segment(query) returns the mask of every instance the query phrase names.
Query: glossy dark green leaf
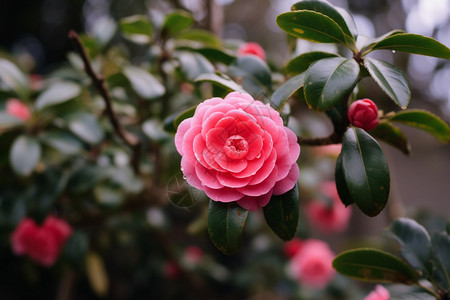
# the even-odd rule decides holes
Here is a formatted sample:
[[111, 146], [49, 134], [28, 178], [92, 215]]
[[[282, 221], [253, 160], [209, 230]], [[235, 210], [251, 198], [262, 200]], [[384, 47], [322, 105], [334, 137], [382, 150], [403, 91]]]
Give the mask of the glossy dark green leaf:
[[393, 30], [381, 36], [373, 38], [368, 37], [364, 37], [365, 39], [361, 49], [362, 56], [364, 56], [371, 51], [373, 46], [379, 42], [391, 36], [402, 33], [405, 33], [405, 31], [401, 30]]
[[77, 97], [81, 92], [81, 88], [78, 84], [71, 82], [65, 81], [67, 82], [57, 82], [49, 86], [45, 91], [40, 94], [36, 100], [35, 106], [38, 111], [46, 107], [66, 102]]
[[414, 268], [422, 272], [422, 274], [427, 274], [429, 269], [428, 265], [431, 249], [431, 239], [426, 229], [414, 220], [406, 218], [400, 218], [391, 223], [388, 229], [389, 236], [395, 239], [399, 244], [401, 248], [401, 256]]
[[222, 63], [226, 65], [228, 65], [232, 63], [236, 58], [236, 57], [222, 50], [216, 48], [208, 47], [199, 48], [183, 47], [178, 47], [177, 50], [189, 51], [196, 52], [202, 55], [206, 58], [211, 62], [216, 63]]
[[198, 106], [192, 106], [184, 111], [175, 118], [174, 123], [175, 128], [178, 128], [179, 124], [184, 120], [193, 116], [194, 116], [195, 111], [197, 107]]
[[248, 214], [247, 210], [243, 209], [234, 202], [228, 203], [223, 203], [210, 200], [208, 211], [208, 230], [211, 240], [215, 246], [217, 248], [223, 253], [227, 255], [232, 255], [237, 254], [240, 250], [242, 242], [243, 232]]
[[324, 111], [335, 105], [340, 101], [345, 101], [347, 96], [351, 93], [357, 83], [359, 72], [359, 66], [355, 60], [341, 57], [336, 57], [334, 58], [327, 58], [319, 60], [313, 63], [306, 72], [304, 80], [304, 92], [307, 103], [309, 107], [318, 111]]
[[364, 64], [371, 76], [380, 87], [397, 105], [403, 109], [406, 109], [409, 104], [411, 97], [411, 93], [408, 81], [406, 77], [400, 69], [391, 64], [384, 61], [366, 57], [364, 61]]
[[94, 115], [86, 112], [76, 112], [67, 116], [66, 119], [69, 128], [73, 133], [84, 141], [90, 144], [97, 144], [101, 142], [104, 136], [103, 130]]
[[168, 14], [165, 19], [162, 28], [163, 33], [168, 35], [173, 36], [181, 32], [190, 28], [194, 24], [194, 19], [192, 15], [186, 11], [178, 10], [180, 11], [175, 11]]
[[144, 15], [135, 15], [121, 19], [119, 25], [124, 37], [133, 42], [139, 44], [146, 44], [151, 43], [153, 34], [153, 27], [148, 17]]
[[362, 248], [360, 249], [355, 249], [343, 252], [336, 257], [333, 262], [333, 266], [339, 273], [352, 278], [364, 281], [387, 282], [394, 283], [413, 284], [418, 282], [418, 276], [413, 268], [398, 258], [386, 252], [374, 249], [366, 248]]
[[344, 171], [342, 164], [342, 155], [340, 154], [337, 159], [336, 163], [335, 172], [335, 180], [337, 191], [342, 203], [347, 207], [348, 206], [354, 204], [354, 200], [347, 186], [347, 184], [345, 180]]
[[130, 82], [133, 89], [139, 96], [145, 99], [154, 99], [162, 96], [165, 92], [165, 88], [159, 80], [146, 70], [133, 66], [125, 66], [123, 69], [123, 73], [127, 78]]
[[[348, 44], [351, 48], [355, 49], [355, 39], [357, 35], [356, 26], [354, 21], [350, 14], [348, 14], [345, 10], [335, 7], [327, 1], [321, 0], [305, 0], [297, 3], [292, 6], [291, 10], [311, 10], [322, 14], [327, 16], [333, 20], [340, 27], [344, 34]], [[346, 20], [344, 17], [341, 13], [345, 14]]]
[[193, 46], [198, 44], [199, 43], [206, 47], [221, 48], [222, 46], [221, 40], [215, 35], [209, 31], [200, 29], [191, 29], [191, 30], [184, 32], [181, 33], [176, 36], [177, 41], [182, 41], [180, 42], [186, 41], [196, 43]]
[[285, 67], [286, 72], [292, 74], [298, 74], [302, 73], [307, 70], [312, 63], [318, 60], [325, 58], [337, 57], [339, 55], [335, 54], [317, 51], [314, 52], [308, 52], [295, 57], [289, 61], [287, 65]]
[[370, 51], [383, 49], [399, 51], [441, 58], [450, 59], [450, 49], [438, 41], [432, 38], [416, 34], [404, 33], [398, 33], [396, 34], [392, 34], [370, 46]]
[[296, 182], [294, 188], [284, 194], [277, 196], [273, 195], [270, 201], [263, 209], [266, 222], [276, 235], [285, 241], [290, 240], [294, 237], [297, 230], [299, 219], [299, 192], [298, 185]]
[[40, 137], [43, 142], [44, 143], [53, 148], [64, 154], [70, 155], [79, 154], [83, 150], [83, 146], [82, 142], [73, 135], [67, 132], [61, 131], [48, 130], [43, 132]]
[[434, 267], [433, 270], [433, 278], [436, 283], [442, 288], [446, 290], [450, 290], [450, 236], [445, 232], [437, 232], [432, 235], [431, 240], [432, 246], [432, 250], [431, 261]]
[[155, 119], [149, 119], [142, 124], [142, 130], [147, 137], [154, 141], [162, 143], [162, 142], [166, 141], [172, 137], [169, 134], [164, 131], [163, 126], [163, 125], [159, 120]]
[[390, 178], [388, 165], [382, 149], [376, 141], [370, 135], [360, 128], [350, 127], [344, 134], [342, 145], [342, 164], [346, 183], [351, 195], [359, 209], [368, 216], [375, 216], [383, 210], [388, 200], [390, 185]]
[[21, 98], [27, 99], [29, 92], [29, 81], [27, 77], [22, 70], [19, 69], [15, 64], [8, 60], [0, 57], [0, 79], [8, 88], [16, 93]]
[[26, 176], [30, 175], [39, 161], [41, 157], [41, 147], [37, 139], [33, 137], [25, 135], [21, 135], [15, 139], [10, 150], [10, 161], [12, 169], [20, 176]]
[[303, 87], [304, 83], [304, 78], [305, 74], [303, 73], [295, 76], [291, 78], [284, 83], [278, 88], [274, 91], [270, 100], [270, 104], [275, 110], [281, 111], [284, 105], [293, 94]]
[[221, 86], [223, 88], [231, 92], [232, 91], [238, 91], [242, 93], [247, 93], [243, 88], [243, 87], [238, 84], [225, 74], [211, 73], [207, 73], [209, 74], [203, 74], [196, 78], [194, 82], [209, 82], [215, 85]]
[[382, 120], [376, 128], [370, 131], [370, 134], [374, 137], [398, 149], [404, 153], [408, 155], [410, 153], [411, 149], [410, 145], [406, 137], [400, 129], [394, 126], [388, 121]]
[[198, 53], [184, 51], [176, 52], [176, 55], [179, 60], [181, 65], [181, 69], [185, 75], [188, 80], [192, 81], [201, 75], [207, 73], [213, 73], [215, 69], [213, 65], [202, 55]]
[[267, 98], [271, 93], [272, 85], [272, 81], [271, 72], [268, 66], [264, 61], [257, 57], [252, 55], [249, 55], [237, 58], [236, 60], [229, 68], [230, 75], [235, 78], [236, 81], [241, 83], [242, 87], [250, 94], [256, 99]]
[[111, 18], [100, 18], [100, 19], [96, 21], [92, 29], [92, 32], [94, 36], [96, 41], [98, 42], [100, 46], [104, 46], [108, 44], [114, 36], [117, 30], [117, 23]]
[[107, 178], [107, 170], [104, 168], [96, 166], [84, 166], [79, 169], [73, 172], [73, 173], [69, 179], [68, 185], [67, 185], [70, 192], [76, 194], [80, 194], [88, 192], [92, 189], [98, 184]]
[[432, 134], [442, 142], [446, 142], [450, 141], [450, 126], [444, 121], [437, 116], [432, 113], [428, 111], [417, 109], [413, 109], [409, 110], [403, 111], [397, 113], [393, 116], [388, 119], [391, 121], [400, 123], [420, 129]]
[[287, 12], [279, 15], [276, 20], [279, 27], [286, 32], [296, 37], [320, 43], [341, 43], [346, 44], [345, 34], [336, 22], [329, 17], [321, 13], [308, 10], [296, 10], [298, 11]]

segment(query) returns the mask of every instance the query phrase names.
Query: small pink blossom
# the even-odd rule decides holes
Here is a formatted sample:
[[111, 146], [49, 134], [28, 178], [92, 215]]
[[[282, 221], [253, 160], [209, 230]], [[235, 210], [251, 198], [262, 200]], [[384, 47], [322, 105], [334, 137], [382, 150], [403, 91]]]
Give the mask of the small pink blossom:
[[203, 258], [204, 257], [204, 253], [203, 250], [195, 246], [190, 246], [185, 249], [184, 258], [183, 260], [188, 264], [191, 265], [195, 265], [199, 263]]
[[341, 201], [338, 194], [335, 183], [331, 181], [321, 183], [320, 188], [321, 193], [328, 199], [328, 201], [318, 200], [310, 201], [306, 206], [306, 213], [310, 223], [319, 229], [322, 233], [335, 233], [344, 231], [348, 226], [352, 211], [350, 207], [346, 207]]
[[376, 285], [375, 289], [367, 295], [364, 299], [365, 300], [389, 300], [390, 298], [390, 294], [389, 292], [384, 286], [380, 285]]
[[238, 50], [238, 56], [253, 55], [254, 55], [260, 58], [265, 61], [266, 59], [265, 51], [264, 50], [258, 43], [253, 42], [249, 42], [240, 46], [240, 48]]
[[372, 100], [368, 99], [360, 99], [362, 100], [357, 100], [350, 105], [348, 112], [348, 118], [351, 124], [357, 127], [364, 129], [365, 131], [369, 131], [375, 128], [378, 124], [378, 109], [376, 105]]
[[286, 257], [291, 258], [295, 256], [300, 250], [303, 244], [303, 242], [301, 239], [297, 238], [293, 238], [292, 240], [288, 241], [284, 244], [283, 251], [286, 256]]
[[272, 195], [280, 195], [292, 189], [299, 178], [299, 169], [296, 162], [300, 153], [300, 147], [297, 142], [297, 137], [289, 128], [285, 127], [279, 113], [268, 105], [253, 99], [250, 95], [237, 92], [232, 92], [224, 98], [214, 98], [206, 100], [197, 106], [194, 116], [185, 120], [179, 125], [175, 138], [175, 143], [177, 150], [182, 156], [181, 169], [188, 183], [195, 188], [205, 191], [208, 197], [215, 201], [222, 202], [235, 202], [243, 208], [252, 211], [267, 205]]
[[288, 267], [288, 272], [291, 277], [297, 280], [302, 284], [311, 288], [319, 289], [326, 287], [335, 275], [335, 271], [332, 266], [332, 262], [334, 258], [334, 254], [329, 247], [328, 244], [320, 240], [310, 239], [304, 241], [300, 251], [290, 260]]
[[31, 114], [30, 109], [24, 103], [19, 100], [14, 98], [11, 98], [7, 100], [6, 105], [6, 112], [11, 115], [16, 117], [24, 121], [26, 121], [30, 118]]
[[19, 224], [11, 236], [12, 249], [15, 255], [27, 255], [34, 261], [48, 267], [54, 264], [58, 257], [66, 241], [72, 233], [70, 226], [65, 221], [52, 216], [47, 217], [42, 226], [37, 226], [35, 222], [29, 218], [24, 218]]

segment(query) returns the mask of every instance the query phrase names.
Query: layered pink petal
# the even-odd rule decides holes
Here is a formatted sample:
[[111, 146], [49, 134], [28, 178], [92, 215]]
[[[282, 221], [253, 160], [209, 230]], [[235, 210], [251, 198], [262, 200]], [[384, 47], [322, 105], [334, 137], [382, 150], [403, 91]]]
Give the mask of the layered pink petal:
[[179, 125], [177, 129], [177, 133], [175, 135], [175, 144], [177, 151], [181, 154], [179, 155], [183, 155], [182, 147], [183, 143], [183, 140], [184, 136], [189, 129], [190, 129], [191, 125], [192, 118], [190, 118], [182, 121]]
[[216, 177], [217, 172], [210, 169], [208, 169], [204, 167], [199, 163], [198, 162], [195, 166], [195, 173], [200, 181], [201, 181], [201, 184], [210, 188], [215, 189], [223, 188], [224, 186], [218, 181], [217, 176]]
[[207, 196], [215, 201], [222, 202], [231, 202], [236, 201], [241, 199], [244, 195], [237, 190], [237, 189], [225, 187], [221, 189], [213, 189], [206, 187], [205, 186], [203, 190], [204, 190]]
[[287, 176], [283, 179], [279, 181], [277, 181], [273, 189], [273, 194], [276, 195], [280, 195], [285, 193], [292, 189], [297, 181], [299, 177], [299, 169], [297, 163], [293, 164]]

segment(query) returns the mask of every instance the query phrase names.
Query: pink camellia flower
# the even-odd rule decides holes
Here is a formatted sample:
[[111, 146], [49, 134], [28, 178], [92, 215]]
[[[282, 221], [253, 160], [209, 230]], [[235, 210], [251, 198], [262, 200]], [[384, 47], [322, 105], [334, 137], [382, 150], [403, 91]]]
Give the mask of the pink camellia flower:
[[390, 294], [389, 292], [384, 286], [380, 285], [376, 285], [375, 290], [374, 290], [365, 297], [364, 300], [389, 300], [390, 298]]
[[31, 114], [30, 110], [24, 103], [19, 100], [14, 98], [11, 98], [7, 100], [6, 105], [6, 112], [11, 115], [16, 117], [24, 121], [28, 120], [30, 118]]
[[295, 256], [300, 250], [303, 244], [303, 242], [301, 239], [297, 238], [293, 238], [292, 240], [288, 241], [284, 244], [283, 251], [285, 255], [289, 258], [291, 258]]
[[335, 275], [335, 271], [332, 266], [332, 262], [334, 258], [334, 254], [329, 247], [328, 244], [320, 240], [312, 239], [304, 241], [300, 251], [290, 260], [288, 267], [288, 272], [290, 276], [297, 280], [302, 284], [311, 288], [318, 289], [325, 288]]
[[258, 57], [265, 61], [266, 59], [265, 51], [264, 50], [258, 43], [253, 42], [250, 42], [242, 44], [238, 50], [238, 56], [253, 55], [257, 56]]
[[348, 112], [348, 118], [351, 124], [357, 127], [364, 129], [365, 131], [369, 131], [375, 128], [378, 124], [378, 109], [376, 105], [372, 100], [368, 99], [360, 99], [362, 100], [357, 100], [350, 105]]
[[299, 178], [299, 169], [296, 162], [300, 153], [300, 147], [297, 142], [297, 137], [291, 130], [284, 126], [279, 113], [269, 106], [253, 99], [250, 95], [237, 92], [232, 92], [224, 98], [215, 98], [209, 99], [198, 105], [193, 117], [184, 120], [179, 126], [175, 138], [175, 144], [178, 151], [182, 156], [181, 169], [187, 181], [191, 186], [204, 191], [212, 200], [220, 202], [231, 202], [236, 201], [242, 208], [253, 211], [268, 204], [272, 195], [280, 195], [292, 189]]
[[13, 252], [17, 255], [27, 255], [34, 261], [48, 267], [54, 264], [58, 257], [66, 241], [72, 233], [72, 229], [70, 227], [65, 221], [52, 216], [48, 216], [42, 226], [37, 226], [33, 220], [29, 218], [24, 218], [19, 224], [12, 234], [11, 239]]
[[309, 202], [306, 206], [306, 213], [309, 221], [323, 233], [335, 233], [344, 231], [348, 226], [352, 211], [350, 207], [346, 207], [340, 200], [335, 183], [331, 181], [326, 181], [319, 186], [322, 193], [329, 201], [316, 200]]

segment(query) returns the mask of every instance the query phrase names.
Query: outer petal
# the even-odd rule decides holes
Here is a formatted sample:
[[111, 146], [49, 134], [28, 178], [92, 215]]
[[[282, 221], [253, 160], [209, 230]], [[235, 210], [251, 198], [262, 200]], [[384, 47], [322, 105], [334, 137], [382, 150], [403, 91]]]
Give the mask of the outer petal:
[[298, 164], [294, 163], [291, 168], [287, 176], [283, 179], [277, 182], [274, 187], [273, 192], [274, 195], [280, 195], [285, 193], [292, 189], [297, 181], [299, 177], [299, 169]]
[[175, 135], [175, 144], [177, 151], [181, 154], [179, 155], [183, 155], [182, 147], [184, 136], [189, 129], [190, 129], [191, 125], [192, 118], [190, 118], [183, 120], [179, 125], [177, 131]]
[[184, 176], [187, 182], [192, 186], [198, 189], [203, 189], [203, 186], [197, 175], [195, 171], [195, 162], [191, 161], [184, 156], [183, 155], [181, 162], [181, 168]]
[[223, 185], [218, 181], [216, 176], [217, 172], [218, 171], [208, 169], [202, 166], [200, 163], [196, 163], [195, 166], [195, 172], [198, 178], [201, 182], [201, 185], [203, 185], [213, 189], [218, 189], [223, 188]]
[[237, 190], [238, 189], [223, 187], [225, 188], [219, 189], [212, 189], [207, 187], [203, 187], [203, 189], [209, 198], [210, 198], [215, 201], [222, 202], [231, 202], [236, 201], [241, 199], [244, 195]]
[[271, 173], [269, 175], [265, 180], [258, 184], [254, 185], [248, 185], [244, 187], [238, 189], [239, 191], [245, 195], [250, 196], [260, 196], [268, 193], [274, 186], [276, 182], [277, 172], [277, 167], [275, 166]]

